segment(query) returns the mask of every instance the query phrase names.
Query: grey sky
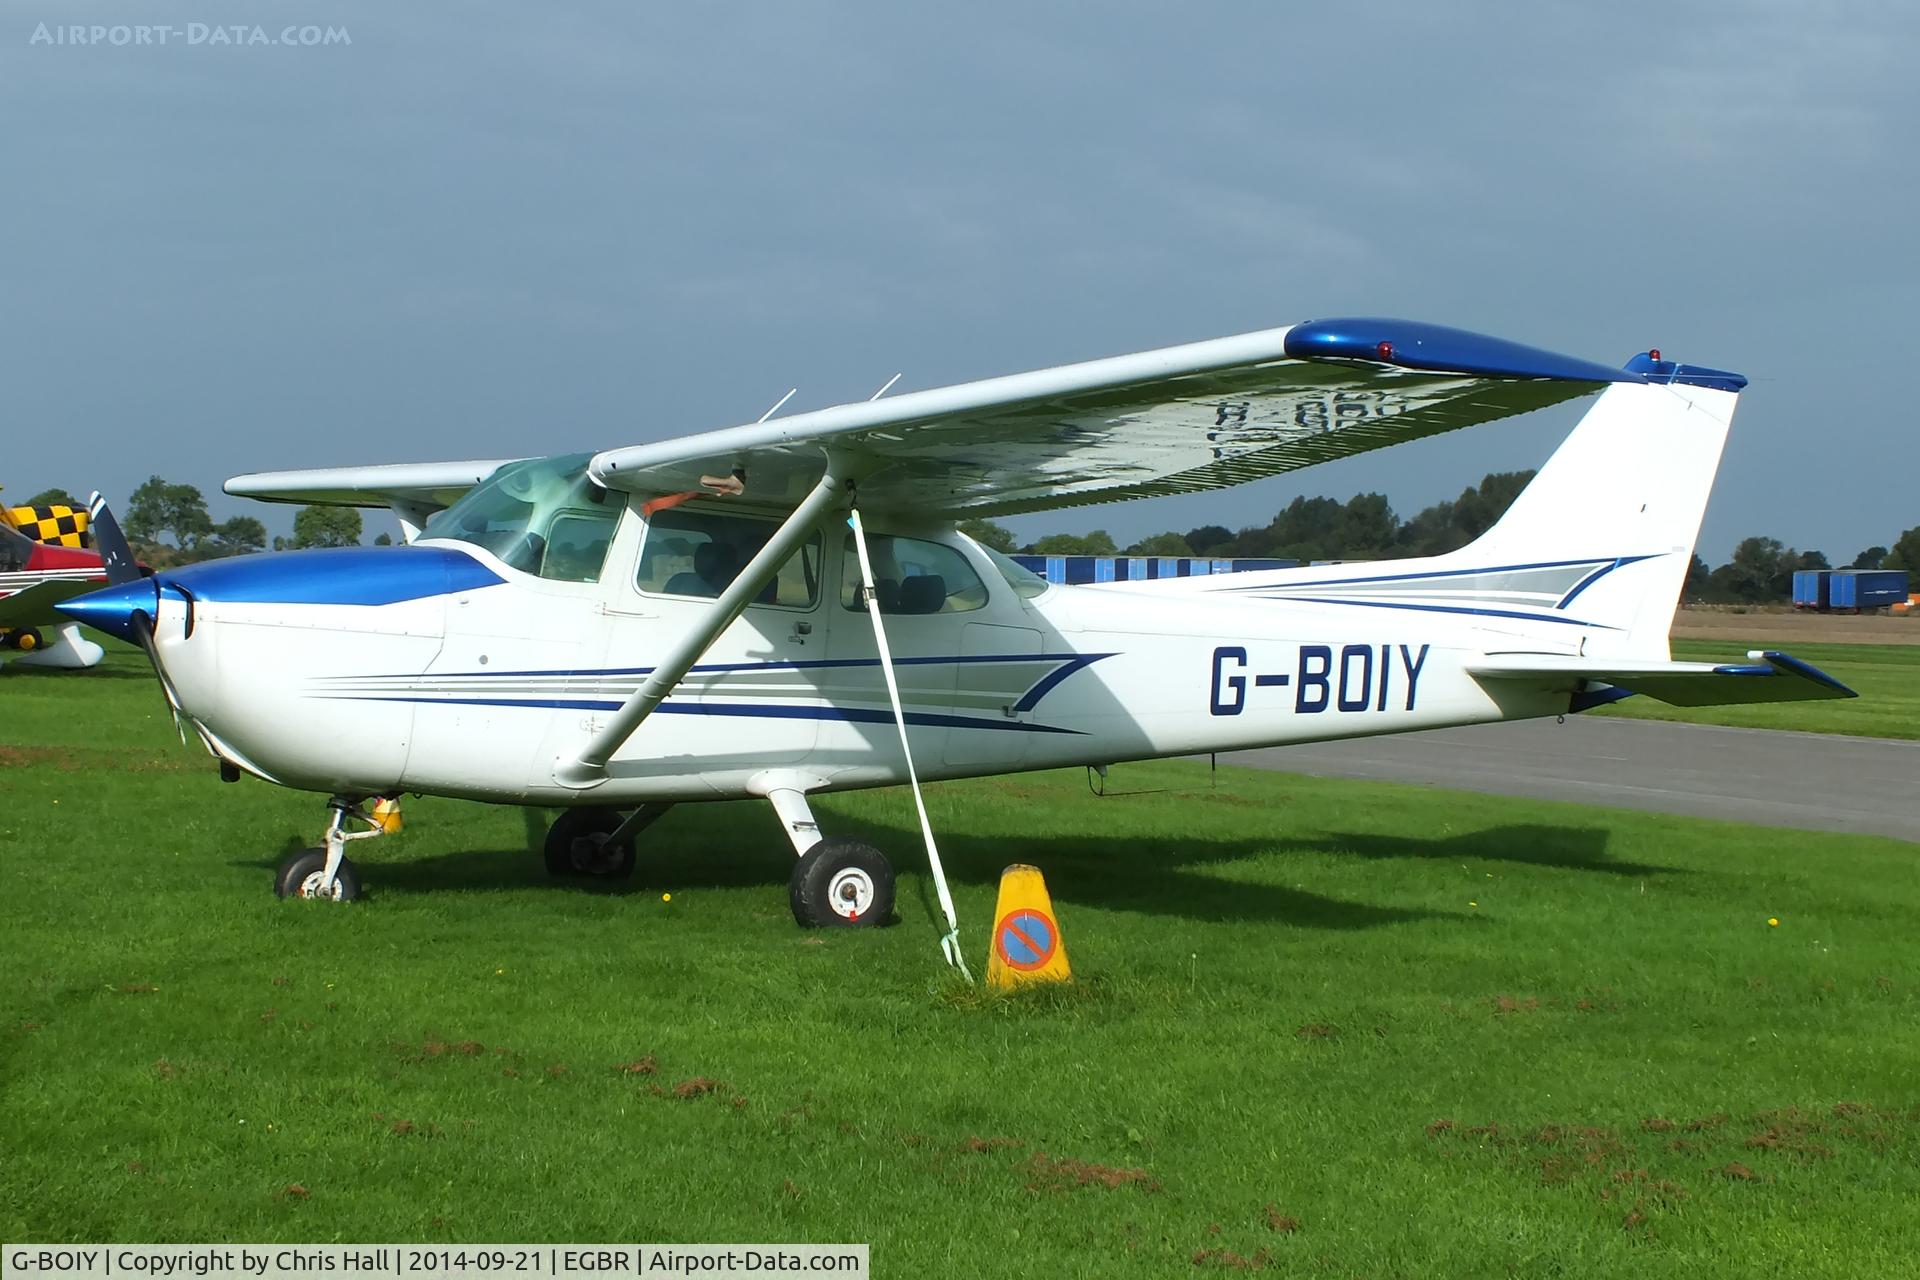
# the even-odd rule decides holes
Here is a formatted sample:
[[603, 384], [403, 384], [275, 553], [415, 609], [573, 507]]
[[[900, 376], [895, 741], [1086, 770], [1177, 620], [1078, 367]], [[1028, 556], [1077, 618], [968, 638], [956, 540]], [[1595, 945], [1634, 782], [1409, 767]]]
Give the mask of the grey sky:
[[[1645, 348], [1751, 375], [1701, 543], [1715, 563], [1752, 532], [1844, 558], [1920, 522], [1920, 449], [1895, 382], [1915, 280], [1913, 147], [1920, 10], [1899, 4], [1537, 5], [906, 5], [362, 4], [291, 0], [0, 0], [0, 337], [7, 497], [56, 484], [123, 495], [152, 472], [208, 491], [242, 470], [595, 449], [750, 421], [797, 382], [792, 410], [865, 397], [898, 370], [903, 390], [1330, 315], [1385, 314], [1456, 324], [1612, 363]], [[1220, 494], [1034, 517], [1021, 530], [1109, 528], [1124, 540], [1164, 528], [1261, 522], [1296, 493], [1385, 492], [1404, 517], [1495, 470], [1538, 464], [1572, 418], [1563, 412], [1463, 432]], [[190, 23], [342, 26], [352, 44], [300, 49], [186, 43]], [[33, 44], [40, 23], [175, 25], [165, 48]], [[282, 513], [215, 495], [215, 515]]]

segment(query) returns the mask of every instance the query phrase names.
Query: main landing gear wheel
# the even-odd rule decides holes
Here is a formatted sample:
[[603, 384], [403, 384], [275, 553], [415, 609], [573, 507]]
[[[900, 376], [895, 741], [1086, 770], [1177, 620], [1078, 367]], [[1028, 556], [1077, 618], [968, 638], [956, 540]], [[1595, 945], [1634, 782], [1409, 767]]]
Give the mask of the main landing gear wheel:
[[622, 826], [623, 816], [610, 808], [568, 808], [554, 821], [547, 834], [544, 849], [546, 865], [552, 875], [565, 878], [624, 879], [632, 875], [636, 862], [635, 843], [630, 834], [616, 844], [607, 839]]
[[790, 903], [795, 920], [803, 927], [878, 927], [892, 920], [895, 898], [895, 876], [884, 855], [863, 842], [846, 838], [826, 838], [813, 845], [796, 861], [790, 883]]
[[26, 654], [43, 647], [43, 640], [38, 630], [26, 629], [7, 633], [0, 647], [11, 648]]
[[351, 861], [344, 858], [340, 861], [330, 892], [322, 893], [321, 888], [328, 851], [322, 846], [290, 854], [281, 862], [276, 875], [275, 892], [279, 898], [325, 899], [338, 902], [353, 901], [361, 896], [361, 884], [357, 869]]

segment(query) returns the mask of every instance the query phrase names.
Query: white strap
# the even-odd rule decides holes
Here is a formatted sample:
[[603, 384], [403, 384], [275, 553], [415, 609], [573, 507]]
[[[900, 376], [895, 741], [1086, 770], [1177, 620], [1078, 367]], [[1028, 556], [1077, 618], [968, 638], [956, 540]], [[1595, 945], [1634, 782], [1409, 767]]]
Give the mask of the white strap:
[[957, 918], [918, 781], [909, 744], [903, 708], [894, 671], [893, 661], [885, 633], [866, 541], [858, 512], [857, 508], [850, 511], [848, 523], [852, 529], [868, 607], [871, 616], [884, 679], [890, 699], [938, 897], [949, 931], [941, 941], [943, 953], [949, 964], [960, 971], [970, 984], [974, 981], [964, 961], [958, 939]]

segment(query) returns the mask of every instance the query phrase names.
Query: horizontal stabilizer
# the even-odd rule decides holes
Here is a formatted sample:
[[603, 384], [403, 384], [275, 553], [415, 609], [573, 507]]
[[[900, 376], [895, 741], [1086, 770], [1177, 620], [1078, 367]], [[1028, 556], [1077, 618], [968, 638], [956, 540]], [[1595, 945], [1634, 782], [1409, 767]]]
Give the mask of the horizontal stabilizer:
[[1584, 710], [1634, 693], [1676, 706], [1704, 706], [1857, 697], [1856, 692], [1814, 667], [1781, 652], [1750, 651], [1748, 664], [1727, 664], [1618, 660], [1555, 655], [1515, 654], [1492, 655], [1468, 664], [1467, 671], [1481, 680], [1526, 681], [1544, 689], [1563, 690], [1576, 696], [1572, 710]]
[[496, 459], [437, 463], [397, 464], [248, 474], [231, 478], [223, 488], [230, 495], [280, 503], [378, 508], [400, 501], [437, 509], [447, 507], [512, 459]]

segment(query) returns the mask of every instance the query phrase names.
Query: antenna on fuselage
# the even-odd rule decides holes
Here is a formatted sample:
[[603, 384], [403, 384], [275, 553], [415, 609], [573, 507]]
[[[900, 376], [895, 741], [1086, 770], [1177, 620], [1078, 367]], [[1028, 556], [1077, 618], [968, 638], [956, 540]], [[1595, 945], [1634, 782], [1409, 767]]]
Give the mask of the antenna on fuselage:
[[880, 398], [898, 382], [902, 375], [901, 373], [896, 373], [878, 390], [869, 398], [869, 402], [876, 401]]
[[769, 419], [797, 393], [797, 387], [791, 389], [761, 416], [756, 422], [763, 423]]

